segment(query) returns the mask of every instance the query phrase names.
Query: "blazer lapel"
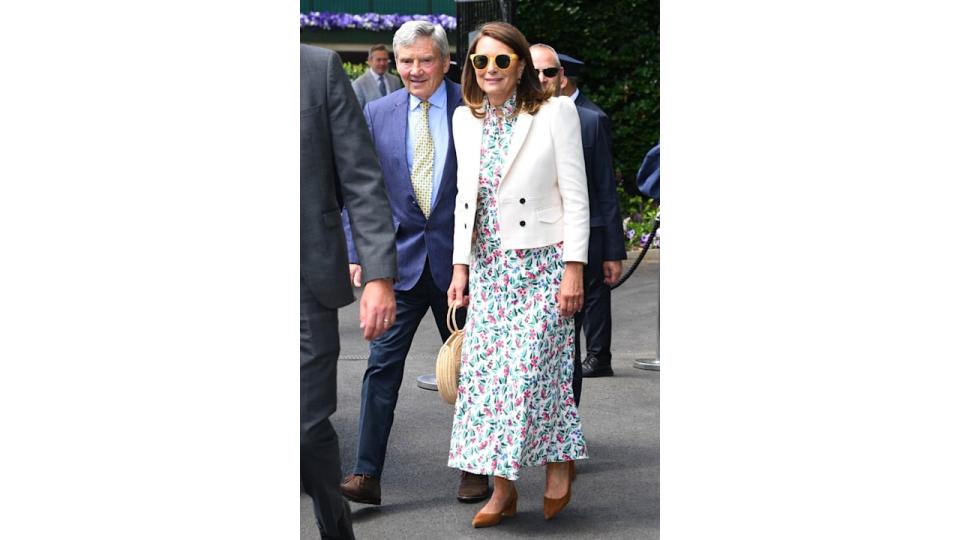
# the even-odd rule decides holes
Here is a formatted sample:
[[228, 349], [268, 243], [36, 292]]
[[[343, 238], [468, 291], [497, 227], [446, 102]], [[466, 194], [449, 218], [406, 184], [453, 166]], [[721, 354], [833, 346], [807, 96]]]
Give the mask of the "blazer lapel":
[[447, 154], [443, 165], [444, 169], [441, 178], [441, 182], [440, 191], [437, 198], [440, 199], [442, 195], [448, 192], [451, 188], [448, 184], [453, 184], [455, 189], [456, 177], [454, 173], [452, 182], [447, 180], [451, 172], [451, 167], [455, 167], [456, 157], [453, 129], [453, 116], [456, 109], [461, 103], [460, 93], [455, 91], [453, 84], [445, 82], [447, 95], [446, 111], [448, 134], [448, 143]]
[[503, 184], [516, 157], [520, 152], [528, 134], [534, 118], [528, 113], [521, 113], [518, 117], [515, 125], [509, 150], [502, 170], [500, 188], [502, 188]]
[[402, 189], [409, 199], [415, 202], [416, 198], [412, 185], [410, 174], [410, 165], [408, 161], [406, 147], [408, 125], [408, 109], [409, 95], [407, 91], [397, 92], [392, 115], [391, 122], [395, 129], [394, 134], [395, 139], [400, 143], [393, 147], [398, 150], [398, 163], [401, 164], [401, 171], [395, 171], [401, 181]]

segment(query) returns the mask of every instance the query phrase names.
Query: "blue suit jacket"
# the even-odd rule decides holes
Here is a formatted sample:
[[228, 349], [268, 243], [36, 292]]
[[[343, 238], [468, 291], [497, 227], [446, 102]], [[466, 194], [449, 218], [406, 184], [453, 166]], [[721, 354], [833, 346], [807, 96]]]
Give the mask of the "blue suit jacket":
[[[428, 221], [424, 216], [416, 200], [410, 177], [410, 166], [407, 162], [406, 145], [409, 93], [405, 88], [367, 104], [364, 113], [379, 160], [392, 210], [396, 235], [398, 274], [395, 290], [411, 290], [420, 278], [427, 261], [435, 284], [444, 292], [449, 287], [452, 271], [454, 205], [457, 192], [456, 179], [457, 163], [452, 131], [452, 119], [454, 111], [462, 103], [461, 86], [445, 79], [447, 98], [447, 117], [450, 136], [445, 163], [435, 163], [434, 167], [443, 167], [441, 184]], [[349, 218], [344, 212], [343, 221], [347, 234], [349, 258], [351, 263], [356, 264], [358, 259], [349, 232]]]
[[646, 155], [637, 174], [636, 180], [638, 189], [641, 194], [658, 202], [660, 198], [659, 180], [660, 176], [659, 156], [660, 150], [660, 145], [658, 142]]
[[[609, 125], [604, 125], [605, 116], [586, 106], [578, 105], [577, 109], [580, 122], [589, 197], [590, 213], [591, 235], [601, 234], [602, 257], [600, 262], [626, 259], [619, 201], [613, 167]], [[593, 264], [599, 261], [588, 261]]]

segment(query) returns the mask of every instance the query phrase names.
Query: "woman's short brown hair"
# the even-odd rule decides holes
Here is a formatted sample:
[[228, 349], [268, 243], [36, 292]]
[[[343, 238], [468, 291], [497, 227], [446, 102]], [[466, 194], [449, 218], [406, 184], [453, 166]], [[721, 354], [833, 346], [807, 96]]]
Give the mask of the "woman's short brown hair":
[[516, 93], [516, 111], [536, 114], [542, 103], [549, 99], [550, 93], [542, 88], [532, 60], [529, 44], [525, 37], [516, 27], [504, 22], [489, 22], [480, 27], [467, 52], [461, 78], [464, 104], [470, 108], [473, 115], [478, 118], [483, 118], [483, 101], [484, 93], [476, 79], [476, 72], [468, 58], [476, 51], [477, 42], [485, 35], [506, 45], [524, 61], [524, 69], [519, 78]]

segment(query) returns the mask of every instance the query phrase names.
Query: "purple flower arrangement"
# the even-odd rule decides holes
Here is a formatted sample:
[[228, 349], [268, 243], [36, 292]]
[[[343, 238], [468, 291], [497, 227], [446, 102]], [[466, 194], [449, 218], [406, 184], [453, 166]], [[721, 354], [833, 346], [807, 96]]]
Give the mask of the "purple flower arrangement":
[[320, 12], [311, 12], [306, 14], [300, 13], [300, 24], [301, 28], [307, 27], [328, 30], [357, 29], [371, 31], [391, 31], [395, 30], [404, 23], [411, 20], [423, 20], [440, 25], [447, 30], [456, 30], [456, 18], [445, 14], [410, 15], [369, 13], [363, 14]]

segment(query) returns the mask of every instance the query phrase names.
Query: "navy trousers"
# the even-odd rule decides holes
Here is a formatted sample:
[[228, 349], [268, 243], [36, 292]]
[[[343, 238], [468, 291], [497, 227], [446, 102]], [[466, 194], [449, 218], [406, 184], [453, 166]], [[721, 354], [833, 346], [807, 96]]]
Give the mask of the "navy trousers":
[[584, 307], [575, 315], [575, 344], [574, 389], [575, 402], [579, 405], [582, 385], [582, 368], [580, 339], [581, 329], [585, 337], [587, 355], [596, 357], [601, 365], [609, 365], [612, 357], [611, 350], [612, 321], [611, 312], [611, 291], [609, 286], [604, 283], [603, 266], [602, 235], [605, 229], [601, 227], [592, 227], [588, 248], [588, 262], [584, 269], [584, 292], [585, 296]]
[[[357, 474], [366, 474], [378, 477], [382, 475], [389, 435], [394, 419], [394, 414], [406, 359], [417, 329], [428, 310], [432, 311], [439, 333], [437, 348], [451, 335], [446, 325], [447, 303], [447, 291], [439, 289], [432, 279], [428, 264], [416, 285], [408, 291], [395, 291], [397, 311], [395, 323], [383, 334], [371, 342], [367, 368], [363, 378], [356, 463], [353, 472]], [[457, 315], [458, 324], [463, 327], [466, 309], [459, 309]]]

